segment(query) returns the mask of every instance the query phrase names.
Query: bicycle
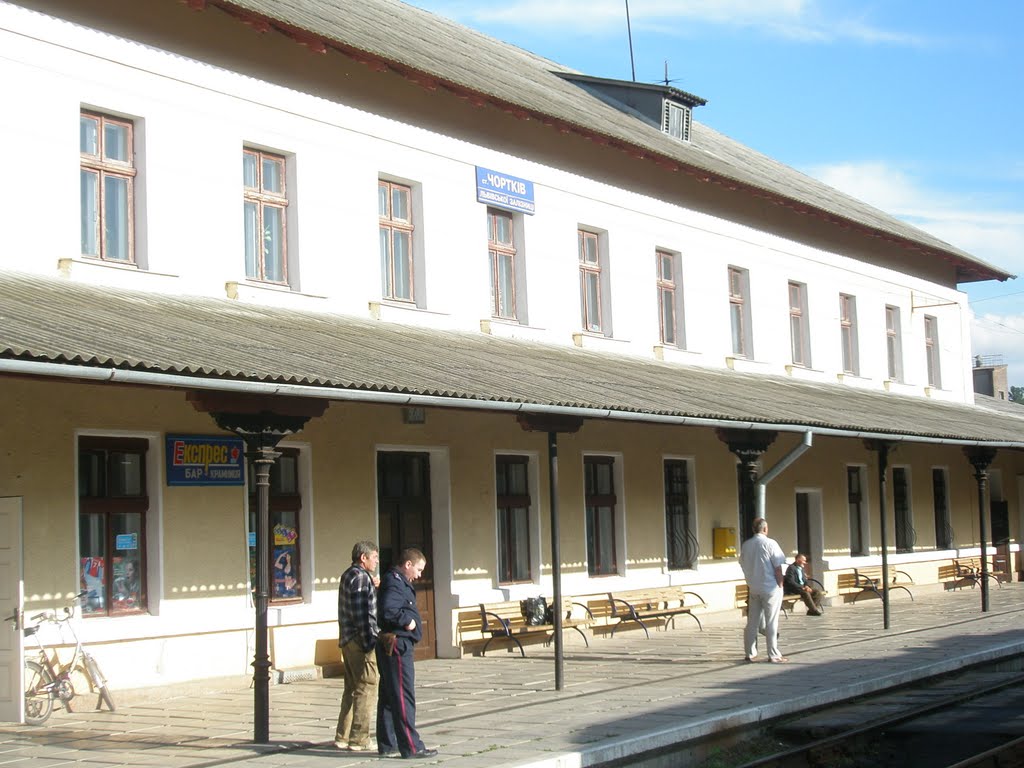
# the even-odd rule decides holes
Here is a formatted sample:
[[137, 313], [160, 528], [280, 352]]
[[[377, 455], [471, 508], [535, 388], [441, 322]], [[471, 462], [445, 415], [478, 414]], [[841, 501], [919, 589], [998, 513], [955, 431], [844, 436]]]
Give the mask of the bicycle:
[[[45, 611], [32, 617], [33, 625], [22, 628], [24, 635], [35, 639], [40, 652], [35, 660], [26, 658], [24, 672], [25, 722], [32, 725], [42, 724], [49, 718], [55, 705], [64, 707], [67, 712], [72, 713], [72, 700], [88, 692], [97, 694], [95, 710], [100, 710], [104, 702], [111, 711], [115, 711], [115, 704], [105, 678], [95, 658], [85, 649], [73, 626], [74, 607], [73, 603], [63, 607], [61, 617], [54, 611]], [[39, 630], [46, 624], [56, 624], [63, 646], [67, 631], [74, 640], [72, 656], [69, 661], [62, 663], [56, 650], [48, 649], [41, 640]], [[77, 596], [76, 602], [87, 594], [83, 592]]]

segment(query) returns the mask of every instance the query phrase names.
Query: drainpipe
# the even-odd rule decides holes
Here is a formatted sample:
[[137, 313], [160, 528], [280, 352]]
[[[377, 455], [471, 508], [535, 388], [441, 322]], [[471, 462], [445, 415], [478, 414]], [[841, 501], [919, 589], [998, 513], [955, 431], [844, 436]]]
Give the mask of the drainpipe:
[[775, 465], [758, 479], [755, 484], [756, 494], [756, 517], [765, 517], [766, 486], [784, 471], [812, 446], [813, 432], [809, 430], [803, 433], [803, 440], [788, 453]]

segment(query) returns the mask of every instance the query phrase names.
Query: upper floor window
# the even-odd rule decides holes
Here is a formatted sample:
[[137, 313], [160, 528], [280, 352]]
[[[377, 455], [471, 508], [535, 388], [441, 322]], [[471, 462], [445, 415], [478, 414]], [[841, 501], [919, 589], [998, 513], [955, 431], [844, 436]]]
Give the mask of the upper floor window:
[[414, 281], [412, 189], [406, 185], [380, 180], [378, 187], [379, 230], [382, 286], [382, 298], [399, 301], [415, 302]]
[[287, 268], [286, 213], [288, 202], [286, 187], [286, 162], [284, 157], [257, 150], [243, 149], [244, 238], [246, 277], [255, 280], [284, 284], [288, 282]]
[[939, 352], [938, 321], [936, 317], [925, 315], [924, 321], [927, 379], [928, 385], [935, 388], [941, 388], [940, 356]]
[[730, 312], [732, 341], [732, 354], [741, 357], [752, 357], [752, 346], [750, 334], [749, 274], [747, 270], [734, 267], [728, 268]]
[[887, 375], [890, 380], [899, 382], [903, 379], [902, 356], [902, 347], [900, 325], [900, 308], [888, 304], [885, 308], [886, 338], [887, 362]]
[[143, 438], [83, 437], [78, 439], [79, 546], [80, 586], [86, 593], [82, 608], [83, 616], [99, 616], [141, 613], [147, 611], [146, 570], [146, 521], [149, 505], [146, 464], [149, 441]]
[[806, 284], [794, 282], [789, 282], [788, 287], [791, 340], [791, 358], [794, 365], [809, 367], [811, 363]]
[[488, 245], [491, 280], [491, 312], [494, 317], [508, 319], [517, 319], [517, 298], [516, 294], [517, 270], [513, 214], [488, 207], [487, 211], [488, 229]]
[[859, 361], [856, 304], [856, 298], [850, 295], [840, 294], [840, 323], [843, 372], [855, 375], [859, 375]]
[[531, 501], [528, 474], [529, 462], [528, 456], [500, 455], [496, 457], [496, 481], [498, 544], [498, 583], [527, 582], [531, 580], [530, 518]]
[[124, 263], [134, 263], [134, 179], [137, 171], [134, 165], [133, 122], [96, 113], [82, 112], [80, 116], [81, 194], [81, 255]]
[[689, 141], [690, 137], [691, 120], [692, 112], [690, 107], [665, 100], [664, 104], [663, 131], [675, 138], [685, 141]]
[[685, 347], [682, 307], [682, 289], [679, 254], [659, 249], [656, 253], [658, 302], [661, 342], [666, 345]]
[[583, 330], [598, 333], [609, 333], [606, 305], [606, 291], [607, 277], [602, 258], [600, 236], [596, 233], [578, 229], [578, 240], [580, 280], [581, 321]]

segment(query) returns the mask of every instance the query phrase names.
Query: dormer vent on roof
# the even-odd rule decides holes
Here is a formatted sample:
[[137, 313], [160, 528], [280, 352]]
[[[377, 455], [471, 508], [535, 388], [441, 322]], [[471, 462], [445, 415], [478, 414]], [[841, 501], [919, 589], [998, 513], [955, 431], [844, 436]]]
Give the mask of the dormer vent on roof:
[[705, 99], [667, 85], [642, 83], [593, 77], [571, 72], [557, 71], [553, 73], [577, 85], [608, 104], [658, 127], [667, 134], [683, 141], [689, 141], [693, 108], [707, 103]]

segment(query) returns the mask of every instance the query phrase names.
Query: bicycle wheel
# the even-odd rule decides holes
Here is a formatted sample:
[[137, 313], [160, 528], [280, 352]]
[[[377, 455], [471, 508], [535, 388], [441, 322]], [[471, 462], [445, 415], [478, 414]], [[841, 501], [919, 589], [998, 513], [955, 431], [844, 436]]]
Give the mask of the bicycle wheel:
[[53, 705], [51, 693], [53, 679], [49, 670], [34, 661], [26, 660], [24, 671], [25, 722], [34, 725], [40, 725], [48, 719], [52, 711]]
[[[115, 704], [105, 678], [96, 661], [91, 655], [86, 655], [84, 659], [86, 667], [102, 701], [105, 702], [110, 711], [115, 711]], [[99, 703], [96, 708], [99, 709]]]
[[74, 707], [81, 708], [85, 704], [95, 709], [99, 709], [100, 703], [97, 690], [92, 681], [91, 675], [87, 670], [84, 664], [80, 662], [68, 673], [68, 682], [71, 694], [70, 698], [62, 698], [62, 702], [68, 713], [73, 712]]

